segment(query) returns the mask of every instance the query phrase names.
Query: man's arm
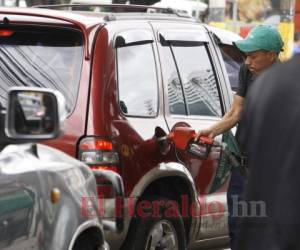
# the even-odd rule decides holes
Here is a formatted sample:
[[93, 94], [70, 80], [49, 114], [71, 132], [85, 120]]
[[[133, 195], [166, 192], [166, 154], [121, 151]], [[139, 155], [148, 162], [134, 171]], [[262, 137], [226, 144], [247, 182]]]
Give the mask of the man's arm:
[[235, 95], [233, 101], [233, 103], [230, 109], [221, 120], [211, 127], [207, 129], [201, 130], [199, 131], [197, 135], [196, 140], [200, 137], [198, 136], [204, 135], [208, 136], [212, 138], [229, 130], [233, 127], [240, 121], [242, 113], [244, 102], [244, 97], [238, 96], [240, 95]]

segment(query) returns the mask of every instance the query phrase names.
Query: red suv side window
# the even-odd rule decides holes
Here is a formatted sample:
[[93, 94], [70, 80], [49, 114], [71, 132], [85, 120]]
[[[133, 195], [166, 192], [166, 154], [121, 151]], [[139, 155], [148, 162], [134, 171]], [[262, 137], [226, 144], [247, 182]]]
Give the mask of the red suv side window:
[[242, 64], [244, 61], [244, 56], [238, 49], [231, 45], [219, 44], [219, 47], [221, 51], [223, 59], [229, 79], [232, 91], [237, 91], [239, 83], [239, 76], [238, 78], [240, 68]]
[[212, 116], [221, 117], [222, 115], [219, 91], [218, 92], [217, 80], [204, 43], [193, 46], [172, 46], [180, 74], [183, 86], [188, 109], [188, 114], [191, 115]]
[[164, 58], [165, 62], [164, 63], [168, 76], [168, 92], [170, 113], [178, 115], [196, 115], [221, 117], [222, 113], [220, 97], [216, 78], [207, 50], [204, 43], [193, 45], [183, 42], [185, 43], [170, 43], [169, 46], [163, 46]]
[[119, 95], [120, 108], [123, 114], [130, 116], [155, 117], [158, 112], [158, 92], [156, 71], [154, 58], [152, 44], [146, 44], [121, 47], [117, 49], [118, 63], [118, 73]]

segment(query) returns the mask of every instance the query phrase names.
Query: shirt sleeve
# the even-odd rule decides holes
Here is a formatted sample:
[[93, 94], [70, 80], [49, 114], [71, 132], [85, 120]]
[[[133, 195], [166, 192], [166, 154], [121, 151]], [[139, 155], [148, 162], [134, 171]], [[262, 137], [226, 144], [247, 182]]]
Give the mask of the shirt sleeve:
[[237, 90], [236, 95], [243, 97], [247, 96], [246, 95], [247, 89], [247, 79], [246, 75], [247, 69], [245, 65], [246, 64], [243, 64], [240, 69], [239, 74], [239, 85]]

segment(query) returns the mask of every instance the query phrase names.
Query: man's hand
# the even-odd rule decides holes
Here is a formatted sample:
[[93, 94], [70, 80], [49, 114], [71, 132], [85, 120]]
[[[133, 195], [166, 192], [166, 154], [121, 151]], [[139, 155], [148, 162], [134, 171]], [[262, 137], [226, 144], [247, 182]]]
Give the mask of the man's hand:
[[200, 130], [197, 134], [194, 140], [194, 141], [198, 141], [201, 135], [202, 136], [206, 136], [210, 138], [214, 138], [216, 135], [215, 136], [213, 129], [211, 128], [207, 128], [209, 129]]
[[229, 130], [236, 125], [239, 121], [241, 117], [243, 107], [244, 103], [244, 97], [239, 96], [235, 95], [233, 101], [232, 107], [230, 109], [228, 113], [226, 113], [224, 117], [218, 122], [211, 127], [206, 129], [202, 130], [199, 131], [195, 138], [195, 142], [199, 140], [200, 136], [209, 136], [207, 137], [213, 138]]

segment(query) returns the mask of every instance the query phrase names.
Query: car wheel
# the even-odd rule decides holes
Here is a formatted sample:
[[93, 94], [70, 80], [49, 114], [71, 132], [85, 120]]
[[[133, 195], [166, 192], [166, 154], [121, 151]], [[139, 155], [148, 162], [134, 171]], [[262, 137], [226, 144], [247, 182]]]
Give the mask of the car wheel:
[[171, 207], [167, 204], [179, 204], [175, 201], [171, 200], [161, 197], [151, 197], [146, 200], [154, 203], [155, 201], [165, 205], [159, 206], [159, 212], [158, 214], [153, 211], [153, 205], [147, 212], [147, 216], [141, 216], [137, 211], [136, 217], [132, 219], [132, 223], [130, 227], [129, 234], [127, 238], [126, 243], [123, 248], [127, 250], [157, 250], [161, 249], [168, 250], [186, 250], [186, 243], [185, 230], [183, 220], [181, 215], [178, 209], [174, 206]]
[[100, 244], [100, 242], [98, 238], [92, 237], [88, 235], [85, 234], [80, 236], [79, 237], [76, 241], [72, 249], [73, 250], [98, 250], [102, 244]]

